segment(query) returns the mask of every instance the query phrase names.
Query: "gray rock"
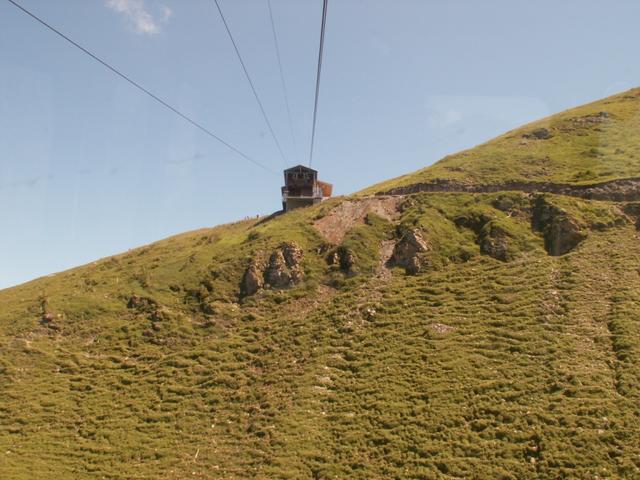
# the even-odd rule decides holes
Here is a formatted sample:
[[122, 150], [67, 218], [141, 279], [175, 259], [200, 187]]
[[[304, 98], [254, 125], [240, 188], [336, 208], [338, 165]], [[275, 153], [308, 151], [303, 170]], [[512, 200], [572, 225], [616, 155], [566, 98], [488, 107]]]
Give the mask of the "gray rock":
[[549, 254], [553, 256], [560, 256], [569, 252], [579, 245], [587, 236], [578, 223], [569, 213], [553, 205], [543, 196], [538, 196], [534, 201], [532, 220], [532, 228], [537, 231], [541, 232], [544, 238], [545, 248]]
[[263, 273], [261, 268], [255, 261], [251, 261], [251, 262], [244, 274], [241, 287], [241, 292], [243, 296], [249, 296], [253, 295], [259, 291], [264, 285]]
[[241, 285], [241, 295], [245, 297], [253, 295], [266, 286], [278, 289], [287, 288], [291, 287], [301, 282], [304, 278], [304, 273], [301, 264], [304, 254], [303, 250], [296, 244], [292, 242], [287, 242], [279, 246], [270, 256], [266, 266], [255, 257], [250, 263], [245, 272]]
[[287, 287], [291, 284], [292, 278], [282, 250], [278, 248], [271, 256], [264, 274], [264, 282], [274, 288], [283, 288]]
[[429, 263], [419, 255], [432, 250], [432, 246], [428, 241], [424, 239], [420, 231], [413, 229], [404, 233], [402, 237], [395, 245], [393, 253], [389, 262], [393, 266], [402, 266], [408, 274], [417, 274]]
[[479, 244], [481, 253], [488, 255], [496, 259], [503, 261], [511, 260], [511, 254], [509, 251], [509, 235], [500, 228], [494, 225], [490, 225], [487, 232], [479, 238]]
[[547, 128], [538, 128], [529, 133], [523, 135], [524, 138], [532, 138], [540, 140], [545, 140], [551, 138], [552, 136], [550, 132]]

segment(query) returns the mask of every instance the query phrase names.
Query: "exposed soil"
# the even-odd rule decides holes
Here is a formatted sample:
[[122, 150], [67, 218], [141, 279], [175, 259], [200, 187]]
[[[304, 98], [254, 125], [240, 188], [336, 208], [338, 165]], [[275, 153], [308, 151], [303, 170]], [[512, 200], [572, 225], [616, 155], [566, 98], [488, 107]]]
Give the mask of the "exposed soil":
[[392, 275], [388, 265], [389, 261], [393, 254], [395, 248], [396, 242], [395, 240], [387, 240], [382, 242], [380, 249], [380, 262], [377, 270], [377, 274], [380, 278], [385, 279], [389, 279]]
[[367, 214], [373, 213], [390, 221], [394, 220], [399, 216], [398, 207], [402, 200], [401, 196], [396, 195], [388, 197], [379, 196], [357, 200], [348, 200], [341, 203], [333, 209], [324, 217], [315, 222], [314, 226], [323, 236], [329, 242], [336, 245], [341, 243], [345, 236], [354, 226], [364, 223]]

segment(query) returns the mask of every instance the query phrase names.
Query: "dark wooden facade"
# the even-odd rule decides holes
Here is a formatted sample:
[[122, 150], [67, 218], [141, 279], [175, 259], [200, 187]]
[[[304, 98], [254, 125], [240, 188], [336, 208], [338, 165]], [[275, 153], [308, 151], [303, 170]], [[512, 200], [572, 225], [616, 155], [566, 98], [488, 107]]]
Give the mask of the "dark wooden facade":
[[317, 171], [308, 167], [301, 165], [284, 170], [284, 178], [285, 184], [282, 188], [282, 196], [283, 210], [286, 211], [319, 203], [325, 198], [331, 196], [332, 190], [331, 184], [319, 181]]

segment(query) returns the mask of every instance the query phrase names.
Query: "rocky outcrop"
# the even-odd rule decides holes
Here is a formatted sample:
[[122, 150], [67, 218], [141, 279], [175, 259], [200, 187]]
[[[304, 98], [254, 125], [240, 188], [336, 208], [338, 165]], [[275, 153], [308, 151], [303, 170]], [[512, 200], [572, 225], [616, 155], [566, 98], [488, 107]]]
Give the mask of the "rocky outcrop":
[[570, 118], [564, 123], [568, 123], [574, 127], [579, 127], [590, 126], [594, 124], [600, 124], [608, 122], [612, 116], [608, 112], [602, 111], [596, 114], [592, 114], [579, 117]]
[[286, 288], [291, 282], [292, 278], [283, 254], [280, 249], [272, 254], [269, 260], [268, 266], [265, 272], [264, 277], [265, 283], [274, 288]]
[[529, 139], [531, 138], [541, 140], [545, 140], [551, 138], [552, 136], [550, 132], [547, 128], [538, 128], [532, 131], [533, 132], [523, 134], [522, 136]]
[[555, 256], [563, 255], [569, 252], [579, 245], [587, 236], [579, 224], [573, 217], [563, 210], [549, 203], [545, 197], [541, 196], [535, 199], [534, 204], [532, 218], [532, 228], [536, 231], [542, 233], [544, 240], [545, 248], [550, 255]]
[[508, 232], [497, 223], [494, 217], [484, 213], [474, 213], [458, 216], [453, 222], [459, 227], [467, 228], [473, 231], [476, 235], [476, 242], [479, 246], [481, 253], [492, 257], [498, 260], [505, 261], [511, 260], [513, 256], [509, 248], [509, 244], [511, 237]]
[[241, 288], [241, 292], [242, 296], [250, 296], [255, 294], [263, 287], [264, 281], [262, 269], [256, 261], [252, 260], [243, 277]]
[[491, 221], [482, 231], [478, 239], [481, 253], [502, 261], [507, 261], [513, 259], [509, 249], [509, 243], [510, 235], [503, 229]]
[[303, 251], [294, 243], [283, 243], [271, 256], [264, 274], [264, 283], [274, 288], [287, 288], [300, 282], [304, 277], [304, 273], [301, 267], [300, 263], [303, 257]]
[[333, 252], [327, 257], [327, 263], [330, 265], [336, 266], [347, 274], [354, 275], [358, 273], [357, 262], [357, 257], [351, 250], [343, 246], [341, 246]]
[[625, 214], [631, 217], [635, 222], [636, 229], [640, 231], [640, 203], [630, 203], [625, 205], [623, 210]]
[[389, 262], [391, 266], [398, 266], [403, 267], [408, 274], [416, 274], [423, 270], [429, 263], [421, 254], [432, 250], [432, 246], [428, 241], [424, 239], [420, 231], [416, 229], [412, 229], [405, 232], [395, 246]]
[[304, 254], [303, 250], [296, 244], [292, 242], [288, 243], [285, 243], [280, 247], [287, 267], [291, 269], [292, 277], [295, 282], [302, 280], [304, 275], [300, 267]]
[[279, 250], [276, 250], [270, 257], [267, 268], [264, 273], [264, 278], [265, 284], [275, 288], [283, 288], [289, 285], [291, 278], [283, 253]]
[[153, 310], [157, 307], [157, 303], [154, 299], [133, 294], [129, 299], [127, 303], [127, 308], [131, 309], [135, 309], [145, 311], [149, 311]]
[[252, 259], [243, 277], [241, 285], [241, 296], [249, 296], [253, 295], [263, 288], [269, 287], [279, 289], [289, 288], [301, 282], [304, 278], [304, 273], [301, 264], [304, 254], [302, 249], [296, 244], [292, 242], [288, 242], [280, 245], [270, 256], [268, 261], [265, 265], [257, 259]]
[[531, 205], [529, 196], [524, 194], [512, 194], [504, 194], [500, 195], [491, 202], [493, 207], [505, 213], [510, 217], [529, 217], [531, 213]]
[[377, 195], [406, 195], [424, 192], [449, 192], [472, 193], [489, 193], [505, 191], [519, 191], [529, 193], [550, 193], [577, 197], [587, 199], [617, 201], [640, 201], [640, 178], [631, 178], [620, 180], [616, 180], [589, 185], [575, 185], [558, 183], [515, 181], [480, 185], [453, 180], [443, 179], [436, 179], [430, 182], [413, 184], [394, 188], [387, 191], [378, 193]]

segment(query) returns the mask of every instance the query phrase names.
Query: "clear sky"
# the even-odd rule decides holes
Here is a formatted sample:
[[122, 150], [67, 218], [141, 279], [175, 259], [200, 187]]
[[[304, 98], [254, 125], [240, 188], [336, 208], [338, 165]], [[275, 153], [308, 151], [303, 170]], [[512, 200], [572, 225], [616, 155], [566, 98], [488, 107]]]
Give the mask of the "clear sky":
[[[353, 192], [373, 183], [429, 165], [445, 155], [475, 145], [522, 123], [639, 85], [640, 3], [636, 0], [538, 0], [330, 0], [314, 165], [339, 194]], [[0, 1], [0, 289], [182, 232], [279, 209], [281, 176], [264, 172], [174, 115], [26, 16], [5, 0]], [[284, 165], [257, 107], [212, 0], [19, 0], [23, 5], [236, 147], [279, 172]], [[219, 0], [290, 164], [307, 163], [322, 0], [271, 0], [292, 112], [295, 146], [290, 132], [277, 65], [266, 0]]]

